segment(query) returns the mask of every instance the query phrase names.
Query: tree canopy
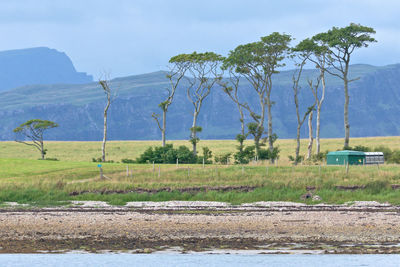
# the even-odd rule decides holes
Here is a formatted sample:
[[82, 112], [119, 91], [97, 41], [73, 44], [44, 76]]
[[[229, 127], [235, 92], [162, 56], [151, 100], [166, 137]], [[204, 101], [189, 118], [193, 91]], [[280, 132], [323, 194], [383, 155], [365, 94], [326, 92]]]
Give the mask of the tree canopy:
[[43, 135], [46, 130], [53, 128], [58, 127], [58, 124], [54, 122], [47, 120], [33, 119], [29, 120], [13, 130], [17, 134], [24, 136], [24, 139], [28, 138], [33, 142], [31, 143], [26, 142], [23, 140], [19, 140], [16, 138], [16, 142], [23, 143], [27, 145], [33, 146], [40, 151], [42, 159], [44, 159], [44, 155], [46, 154], [46, 150], [44, 149], [43, 140]]

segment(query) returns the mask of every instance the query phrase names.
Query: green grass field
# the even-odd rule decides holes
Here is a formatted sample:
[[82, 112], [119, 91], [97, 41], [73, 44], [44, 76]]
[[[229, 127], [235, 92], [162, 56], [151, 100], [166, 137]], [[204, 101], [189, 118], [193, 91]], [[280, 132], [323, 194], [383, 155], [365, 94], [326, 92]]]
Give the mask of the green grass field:
[[[61, 161], [38, 161], [39, 153], [28, 146], [12, 142], [0, 142], [0, 202], [13, 201], [21, 203], [33, 203], [37, 205], [55, 205], [58, 201], [79, 200], [103, 200], [113, 204], [123, 204], [128, 201], [200, 200], [217, 201], [224, 201], [235, 203], [262, 201], [301, 201], [300, 196], [305, 193], [307, 185], [316, 187], [316, 194], [322, 197], [324, 203], [341, 203], [358, 200], [371, 200], [400, 204], [400, 190], [392, 190], [391, 184], [400, 184], [400, 165], [386, 164], [382, 166], [351, 166], [348, 173], [343, 166], [316, 166], [302, 165], [294, 167], [290, 165], [287, 156], [293, 154], [295, 140], [279, 140], [277, 143], [281, 150], [280, 159], [277, 164], [271, 165], [267, 162], [253, 163], [245, 166], [233, 165], [208, 165], [204, 168], [200, 165], [166, 165], [138, 164], [129, 164], [130, 171], [127, 177], [126, 172], [127, 164], [118, 163], [103, 163], [104, 174], [110, 179], [100, 180], [97, 163], [91, 162], [91, 158], [100, 156], [100, 142], [47, 142], [48, 156], [57, 158]], [[222, 192], [212, 191], [195, 193], [163, 192], [152, 194], [143, 193], [111, 194], [101, 194], [97, 192], [111, 190], [131, 190], [137, 188], [155, 189], [168, 187], [172, 189], [188, 188], [196, 186], [251, 186], [257, 188], [251, 192]], [[108, 160], [119, 161], [123, 158], [135, 158], [150, 145], [159, 145], [159, 141], [113, 141], [108, 143]], [[362, 145], [372, 147], [384, 145], [393, 149], [400, 148], [400, 137], [384, 137], [380, 138], [351, 138], [351, 145]], [[236, 142], [229, 140], [220, 141], [210, 140], [200, 142], [200, 146], [208, 146], [215, 155], [235, 150]], [[341, 148], [342, 139], [323, 139], [322, 150], [335, 150]], [[365, 186], [364, 190], [349, 191], [337, 189], [337, 185], [354, 185]], [[174, 146], [188, 145], [188, 141], [173, 141]], [[73, 196], [69, 193], [83, 191], [93, 192]], [[303, 154], [307, 140], [302, 140]]]
[[[48, 150], [47, 157], [56, 158], [62, 161], [69, 161], [90, 162], [92, 158], [97, 158], [101, 156], [101, 142], [71, 142], [49, 141], [44, 144]], [[161, 145], [161, 141], [109, 141], [107, 144], [107, 160], [119, 161], [124, 158], [136, 159], [147, 147], [152, 146]], [[16, 158], [37, 159], [41, 156], [36, 150], [31, 147], [11, 141], [0, 142], [0, 158]], [[368, 138], [352, 138], [350, 145], [353, 146], [362, 145], [372, 147], [383, 145], [387, 146], [392, 149], [400, 149], [400, 137], [370, 137]], [[238, 143], [234, 140], [201, 140], [198, 146], [201, 154], [203, 145], [208, 147], [212, 150], [213, 155], [217, 155], [229, 152], [234, 152]], [[288, 158], [289, 155], [294, 155], [295, 145], [295, 140], [287, 139], [278, 139], [276, 144], [280, 149], [280, 157], [278, 164], [285, 165], [289, 163]], [[327, 150], [332, 151], [343, 148], [343, 139], [323, 139], [321, 142], [321, 151]], [[183, 145], [190, 147], [190, 142], [182, 139], [177, 141], [169, 141], [176, 147]], [[301, 154], [305, 155], [308, 140], [304, 139], [301, 142]], [[252, 144], [252, 140], [247, 140], [245, 144]]]

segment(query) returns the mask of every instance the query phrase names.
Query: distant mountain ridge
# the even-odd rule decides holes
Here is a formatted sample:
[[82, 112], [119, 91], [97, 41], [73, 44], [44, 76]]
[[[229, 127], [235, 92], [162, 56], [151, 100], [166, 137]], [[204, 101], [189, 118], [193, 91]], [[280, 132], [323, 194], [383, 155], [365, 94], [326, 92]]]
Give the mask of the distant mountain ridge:
[[[13, 140], [14, 136], [12, 131], [15, 127], [29, 119], [35, 118], [48, 119], [56, 122], [61, 126], [48, 132], [47, 139], [52, 140], [102, 140], [102, 113], [104, 105], [104, 93], [96, 82], [84, 84], [61, 84], [24, 86], [0, 93], [0, 140]], [[354, 137], [400, 135], [400, 64], [379, 67], [360, 64], [351, 66], [350, 72], [352, 77], [360, 77], [360, 79], [350, 84], [350, 135]], [[161, 112], [157, 105], [164, 99], [165, 89], [169, 84], [163, 71], [145, 74], [118, 78], [111, 80], [111, 87], [117, 89], [118, 97], [110, 108], [109, 123], [109, 140], [153, 140], [160, 139], [161, 135], [151, 115], [154, 112]], [[203, 132], [199, 134], [201, 139], [233, 139], [240, 130], [240, 124], [236, 107], [220, 88], [215, 87], [204, 103], [199, 118], [199, 126], [203, 126]], [[276, 102], [273, 108], [273, 127], [279, 138], [295, 138], [296, 121], [291, 82], [292, 71], [284, 71], [274, 76], [273, 83], [272, 100]], [[343, 137], [343, 107], [344, 99], [342, 81], [330, 75], [327, 80], [326, 99], [322, 107], [321, 122], [321, 135], [326, 138]], [[188, 139], [193, 110], [191, 104], [187, 99], [185, 91], [186, 82], [182, 82], [167, 115], [167, 139]], [[307, 77], [314, 77], [318, 74], [317, 70], [305, 70], [299, 102], [303, 110], [313, 99], [306, 82]], [[259, 101], [248, 83], [244, 80], [241, 86], [241, 97], [251, 105], [256, 105]], [[307, 129], [303, 126], [302, 136], [307, 137]]]
[[0, 84], [0, 92], [21, 86], [36, 84], [54, 84], [59, 83], [76, 84], [89, 83], [93, 81], [92, 76], [82, 72], [77, 72], [71, 60], [65, 53], [45, 47], [38, 47], [36, 48], [32, 48], [4, 51], [0, 51], [0, 80], [2, 81]]

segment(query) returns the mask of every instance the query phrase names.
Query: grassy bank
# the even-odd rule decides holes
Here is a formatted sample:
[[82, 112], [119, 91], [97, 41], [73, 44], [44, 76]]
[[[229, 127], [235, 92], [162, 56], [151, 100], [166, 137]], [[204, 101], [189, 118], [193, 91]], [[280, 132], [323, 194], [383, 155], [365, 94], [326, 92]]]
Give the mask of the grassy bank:
[[[127, 165], [118, 163], [103, 163], [103, 170], [108, 179], [100, 180], [97, 163], [66, 161], [45, 161], [29, 159], [1, 159], [0, 161], [0, 202], [13, 201], [21, 203], [33, 203], [41, 205], [53, 205], [58, 201], [81, 200], [101, 200], [120, 205], [130, 201], [202, 200], [237, 203], [263, 201], [301, 201], [300, 196], [307, 192], [306, 187], [315, 187], [315, 194], [319, 195], [324, 203], [341, 203], [358, 200], [388, 202], [395, 204], [400, 204], [400, 190], [391, 189], [391, 184], [400, 184], [400, 166], [396, 165], [372, 166], [351, 166], [347, 174], [345, 167], [335, 166], [291, 166], [260, 164], [243, 166], [233, 165], [229, 166], [209, 165], [204, 168], [200, 165], [159, 165], [145, 164], [141, 165], [133, 164], [129, 165], [128, 177], [126, 171]], [[227, 191], [205, 191], [206, 187], [225, 187], [227, 186], [247, 186], [255, 189], [247, 192]], [[147, 189], [160, 189], [167, 188], [172, 192], [140, 193], [126, 193], [138, 188]], [[351, 186], [364, 186], [361, 190], [349, 191], [337, 188], [337, 186]], [[198, 192], [179, 192], [175, 190], [193, 187], [205, 187]], [[101, 194], [105, 192], [122, 191], [124, 194]]]

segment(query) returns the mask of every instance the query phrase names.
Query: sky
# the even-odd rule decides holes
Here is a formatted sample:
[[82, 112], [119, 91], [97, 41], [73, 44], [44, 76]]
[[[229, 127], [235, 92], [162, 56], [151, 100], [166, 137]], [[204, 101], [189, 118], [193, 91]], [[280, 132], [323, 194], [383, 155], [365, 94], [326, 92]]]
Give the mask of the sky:
[[105, 72], [115, 77], [146, 73], [165, 69], [171, 57], [181, 53], [213, 51], [225, 56], [238, 45], [256, 41], [262, 36], [275, 32], [290, 34], [295, 38], [293, 45], [303, 39], [328, 30], [334, 26], [343, 28], [353, 22], [374, 28], [376, 32], [375, 37], [378, 42], [355, 52], [351, 63], [363, 63], [379, 66], [400, 63], [400, 1], [391, 0], [245, 0], [112, 0], [0, 0], [0, 51], [43, 46], [53, 48], [65, 53], [70, 57], [78, 71], [85, 72], [93, 75], [95, 79]]

